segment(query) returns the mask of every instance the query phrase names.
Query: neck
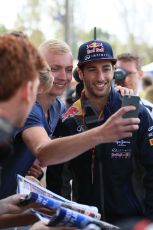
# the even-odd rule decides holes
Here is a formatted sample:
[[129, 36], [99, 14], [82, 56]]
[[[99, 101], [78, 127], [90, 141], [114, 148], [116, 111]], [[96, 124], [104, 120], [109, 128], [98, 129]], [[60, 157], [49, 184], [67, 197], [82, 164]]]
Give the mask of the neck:
[[92, 98], [90, 99], [88, 98], [92, 107], [96, 109], [95, 110], [99, 113], [101, 113], [101, 110], [102, 112], [107, 102], [107, 98], [105, 96], [104, 98], [102, 97], [100, 98]]
[[52, 96], [48, 94], [38, 94], [37, 96], [37, 100], [41, 105], [43, 108], [45, 113], [49, 112], [48, 111], [48, 110], [53, 103], [56, 97], [54, 96]]
[[9, 103], [7, 102], [0, 103], [0, 117], [2, 117], [9, 121], [12, 125], [12, 126], [16, 126], [16, 119], [18, 112], [16, 109], [12, 109], [12, 108], [16, 108], [16, 104], [13, 103], [13, 101]]
[[95, 110], [99, 113], [101, 113], [101, 110], [102, 112], [108, 100], [109, 93], [108, 95], [102, 97], [101, 95], [101, 97], [90, 95], [86, 92], [85, 93], [85, 94], [90, 103], [93, 108], [95, 108]]

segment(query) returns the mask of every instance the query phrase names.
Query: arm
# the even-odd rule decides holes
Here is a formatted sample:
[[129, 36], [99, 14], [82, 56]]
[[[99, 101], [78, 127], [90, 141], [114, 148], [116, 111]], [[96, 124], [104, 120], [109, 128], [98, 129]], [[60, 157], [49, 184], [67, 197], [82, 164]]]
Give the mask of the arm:
[[0, 228], [7, 228], [12, 227], [23, 226], [30, 225], [34, 223], [38, 220], [37, 217], [36, 217], [30, 213], [25, 213], [23, 214], [8, 214], [0, 215]]
[[47, 230], [51, 229], [51, 228], [45, 225], [47, 224], [42, 221], [40, 221], [36, 223], [29, 229], [32, 230]]
[[55, 212], [55, 210], [53, 209], [49, 209], [39, 204], [35, 203], [31, 203], [31, 204], [24, 206], [20, 206], [21, 208], [20, 212], [23, 212], [19, 214], [10, 213], [8, 214], [1, 214], [0, 217], [0, 229], [3, 228], [13, 227], [24, 226], [30, 225], [38, 221], [38, 219], [32, 212], [31, 214], [30, 208], [32, 208], [39, 211], [40, 212], [42, 212], [52, 216]]
[[29, 229], [32, 230], [76, 230], [77, 228], [72, 227], [68, 227], [62, 226], [64, 227], [60, 226], [62, 227], [52, 227], [46, 226], [46, 224], [41, 221], [40, 221], [36, 223]]
[[[15, 214], [18, 214], [24, 212], [25, 210], [30, 208], [41, 209], [46, 210], [44, 211], [48, 212], [48, 209], [46, 209], [42, 208], [42, 205], [36, 203], [32, 203], [25, 205], [20, 205], [23, 203], [21, 202], [25, 197], [26, 195], [19, 194], [15, 194], [15, 195], [10, 196], [4, 199], [1, 199], [0, 202], [0, 215], [7, 214], [13, 214], [15, 217]], [[49, 210], [49, 215], [51, 211], [52, 210]]]
[[27, 129], [22, 132], [22, 136], [23, 140], [32, 152], [39, 160], [41, 162], [42, 166], [46, 166], [50, 164], [56, 164], [64, 162], [70, 160], [98, 144], [112, 142], [122, 138], [131, 137], [133, 131], [138, 129], [139, 119], [137, 118], [130, 118], [126, 119], [122, 118], [123, 114], [131, 110], [134, 110], [135, 108], [131, 106], [127, 107], [124, 107], [119, 110], [108, 119], [104, 124], [100, 126], [79, 134], [53, 140], [50, 140], [44, 128], [40, 127], [32, 127]]
[[4, 199], [0, 200], [0, 214], [13, 213], [19, 213], [23, 211], [23, 207], [20, 206], [20, 202], [22, 197], [24, 196], [20, 194], [16, 194], [14, 195], [13, 195]]

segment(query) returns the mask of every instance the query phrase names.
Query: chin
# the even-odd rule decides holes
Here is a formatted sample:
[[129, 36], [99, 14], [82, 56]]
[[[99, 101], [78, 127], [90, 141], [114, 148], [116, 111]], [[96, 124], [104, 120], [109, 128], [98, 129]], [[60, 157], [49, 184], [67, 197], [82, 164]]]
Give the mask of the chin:
[[101, 91], [99, 92], [95, 92], [95, 95], [98, 97], [103, 97], [108, 95], [108, 91], [102, 91], [104, 92]]
[[65, 89], [64, 87], [64, 89], [60, 89], [52, 90], [51, 91], [49, 94], [52, 96], [60, 96], [64, 93]]
[[65, 90], [66, 89], [62, 90], [58, 90], [56, 94], [58, 96], [62, 96]]

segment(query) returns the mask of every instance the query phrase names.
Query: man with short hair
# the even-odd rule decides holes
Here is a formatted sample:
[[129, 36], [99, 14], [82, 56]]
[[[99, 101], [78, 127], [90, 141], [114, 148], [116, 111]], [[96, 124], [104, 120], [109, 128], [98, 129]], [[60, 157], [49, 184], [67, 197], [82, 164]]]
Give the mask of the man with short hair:
[[[8, 35], [0, 36], [0, 162], [1, 164], [2, 147], [8, 140], [13, 131], [13, 127], [20, 127], [24, 124], [26, 117], [31, 109], [36, 99], [37, 89], [40, 81], [39, 93], [48, 90], [51, 85], [51, 79], [48, 75], [50, 71], [43, 70], [45, 69], [44, 62], [36, 49], [27, 39], [11, 36], [10, 34]], [[28, 212], [22, 213], [28, 206], [21, 206], [21, 198], [23, 198], [23, 195], [17, 194], [1, 200], [0, 201], [0, 228], [5, 228], [9, 226], [17, 226], [32, 223], [38, 219]], [[38, 222], [36, 225], [32, 226], [32, 229], [41, 229], [48, 230], [52, 228], [45, 225], [47, 224]], [[38, 79], [39, 73], [41, 75]]]
[[[77, 202], [89, 205], [97, 206], [104, 220], [113, 223], [128, 218], [137, 216], [141, 217], [146, 215], [153, 217], [153, 154], [153, 136], [152, 132], [153, 128], [153, 122], [143, 105], [140, 105], [139, 113], [139, 117], [141, 121], [139, 130], [129, 137], [121, 138], [117, 141], [114, 140], [110, 143], [95, 144], [92, 148], [68, 163], [74, 177], [75, 182], [77, 182], [76, 197]], [[121, 95], [111, 87], [114, 74], [114, 66], [116, 62], [110, 44], [104, 41], [98, 40], [91, 40], [81, 45], [78, 54], [78, 70], [80, 79], [83, 80], [84, 88], [79, 99], [68, 109], [63, 118], [63, 136], [81, 133], [94, 127], [100, 127], [101, 124], [105, 125], [111, 115], [113, 114], [121, 107], [122, 99]]]
[[[2, 189], [1, 176], [2, 178], [1, 172], [3, 175], [3, 166], [6, 167], [8, 158], [10, 157], [12, 148], [11, 148], [9, 143], [14, 127], [21, 127], [24, 123], [34, 103], [36, 98], [36, 94], [39, 83], [38, 72], [44, 67], [44, 63], [41, 57], [36, 49], [29, 41], [25, 39], [19, 38], [9, 35], [0, 36], [0, 166], [1, 170], [0, 175], [0, 190]], [[13, 213], [18, 213], [23, 211], [23, 207], [19, 206], [22, 195], [17, 194], [2, 200], [0, 200], [0, 214]]]
[[[134, 54], [130, 53], [123, 53], [117, 56], [116, 68], [115, 75], [114, 74], [116, 84], [125, 87], [132, 89], [133, 89], [135, 95], [139, 95], [141, 81], [143, 76], [143, 72], [141, 69], [141, 62], [140, 57]], [[141, 101], [144, 105], [151, 116], [153, 119], [153, 104], [145, 99], [141, 97]], [[120, 79], [118, 79], [119, 73], [120, 75]]]
[[[43, 64], [42, 60], [40, 56], [36, 50], [28, 40], [20, 38], [16, 38], [13, 36], [8, 35], [0, 36], [0, 45], [1, 57], [0, 55], [1, 60], [0, 71], [1, 75], [0, 82], [0, 113], [1, 117], [8, 119], [13, 126], [20, 127], [24, 124], [26, 118], [31, 109], [36, 98], [36, 94], [39, 83], [38, 75], [38, 71], [43, 68]], [[12, 46], [10, 45], [12, 40]], [[22, 70], [24, 65], [24, 71]]]
[[[25, 176], [27, 172], [31, 175], [31, 166], [35, 160], [35, 156], [29, 147], [28, 149], [29, 143], [26, 142], [26, 138], [30, 144], [33, 144], [37, 136], [41, 135], [39, 140], [41, 144], [41, 138], [47, 135], [48, 138], [51, 138], [58, 121], [59, 117], [66, 111], [65, 106], [62, 100], [58, 96], [62, 95], [67, 86], [70, 82], [72, 78], [72, 72], [73, 64], [72, 55], [69, 46], [65, 42], [56, 40], [52, 40], [46, 41], [39, 46], [39, 52], [47, 62], [50, 69], [51, 69], [54, 79], [53, 86], [47, 92], [43, 93], [37, 95], [37, 99], [31, 112], [22, 129], [17, 130], [15, 134], [15, 139], [14, 143], [15, 151], [18, 152], [18, 156], [16, 153], [16, 158], [11, 159], [9, 169], [4, 174], [2, 182], [4, 185], [0, 195], [4, 197], [9, 195], [15, 193], [17, 184], [16, 181], [16, 175], [17, 173]], [[12, 174], [15, 180], [10, 185], [10, 180], [12, 180]], [[35, 163], [34, 166], [35, 166], [34, 170], [36, 170], [36, 165], [37, 167], [40, 165]], [[34, 147], [36, 152], [37, 144]], [[4, 183], [6, 180], [7, 177], [7, 182]]]

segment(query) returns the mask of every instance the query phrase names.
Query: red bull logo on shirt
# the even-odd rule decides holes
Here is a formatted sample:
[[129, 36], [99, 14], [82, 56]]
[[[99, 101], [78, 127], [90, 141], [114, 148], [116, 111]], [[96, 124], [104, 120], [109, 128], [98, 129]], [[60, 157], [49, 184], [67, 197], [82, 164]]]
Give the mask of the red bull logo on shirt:
[[152, 147], [153, 145], [153, 138], [149, 139], [149, 142]]
[[71, 106], [69, 110], [68, 108], [68, 111], [64, 114], [63, 119], [63, 121], [69, 117], [73, 117], [78, 111], [79, 113], [79, 109], [76, 107], [72, 106], [72, 108]]

